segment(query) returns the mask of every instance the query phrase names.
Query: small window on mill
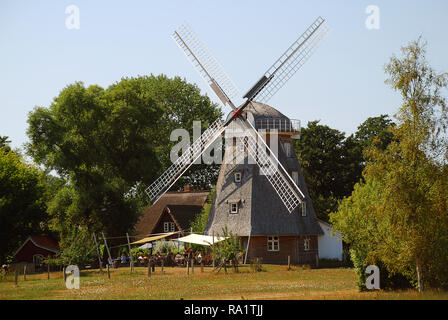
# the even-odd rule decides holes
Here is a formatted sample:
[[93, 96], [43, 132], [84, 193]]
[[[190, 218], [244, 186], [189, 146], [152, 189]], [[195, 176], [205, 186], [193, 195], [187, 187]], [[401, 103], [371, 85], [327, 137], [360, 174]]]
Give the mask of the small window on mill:
[[240, 183], [242, 179], [242, 173], [240, 172], [235, 172], [234, 175], [234, 180], [236, 183]]
[[284, 145], [284, 146], [286, 157], [291, 157], [291, 144], [289, 142], [285, 142]]
[[238, 203], [234, 202], [232, 203], [230, 203], [230, 213], [233, 214], [237, 214], [238, 212]]
[[301, 204], [301, 215], [304, 217], [308, 216], [307, 215], [306, 207], [306, 203], [304, 200]]
[[279, 237], [277, 236], [270, 236], [268, 237], [267, 250], [270, 251], [279, 251]]

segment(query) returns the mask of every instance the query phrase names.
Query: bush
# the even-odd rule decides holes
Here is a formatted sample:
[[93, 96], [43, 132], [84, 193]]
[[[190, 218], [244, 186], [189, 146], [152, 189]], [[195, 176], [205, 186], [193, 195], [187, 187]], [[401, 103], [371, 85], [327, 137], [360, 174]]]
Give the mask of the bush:
[[367, 289], [365, 285], [365, 283], [367, 278], [366, 269], [368, 265], [367, 266], [366, 259], [366, 255], [361, 252], [360, 250], [356, 250], [352, 248], [351, 250], [350, 248], [350, 254], [351, 262], [352, 260], [354, 266], [355, 272], [357, 275], [357, 285], [360, 291], [366, 291]]
[[[383, 263], [378, 261], [374, 264], [379, 267], [380, 277], [380, 288], [383, 290], [387, 290], [408, 289], [413, 287], [414, 279], [413, 270], [410, 270], [409, 274], [405, 275], [399, 274], [393, 274], [387, 271], [387, 266]], [[360, 291], [367, 291], [365, 284], [367, 278], [366, 269], [369, 264], [366, 261], [366, 255], [361, 252], [361, 250], [357, 250], [351, 249], [350, 254], [352, 261], [355, 267], [355, 271], [358, 277], [358, 281], [357, 284]]]
[[63, 266], [76, 265], [82, 269], [84, 266], [96, 261], [96, 249], [95, 244], [90, 232], [86, 228], [78, 227], [73, 227], [69, 232], [66, 238], [60, 243], [61, 251], [55, 258], [45, 260], [45, 262], [51, 265]]
[[172, 241], [167, 241], [164, 239], [154, 242], [156, 243], [154, 244], [153, 245], [153, 253], [158, 253], [156, 252], [163, 253], [176, 253], [178, 252], [178, 248], [177, 244]]
[[133, 248], [132, 247], [131, 252], [133, 256], [135, 260], [136, 259], [140, 256], [144, 256], [145, 255], [149, 256], [149, 249], [144, 249], [140, 248], [136, 247], [138, 248]]
[[263, 260], [260, 258], [255, 258], [257, 259], [252, 259], [250, 262], [250, 268], [251, 272], [260, 272], [264, 271], [261, 261]]
[[222, 264], [226, 272], [226, 266], [227, 262], [231, 261], [237, 273], [238, 271], [238, 258], [244, 250], [241, 248], [241, 244], [239, 239], [237, 235], [230, 232], [226, 227], [222, 229], [222, 234], [216, 236], [225, 238], [225, 240], [215, 243], [212, 247], [212, 252], [214, 259], [220, 259]]
[[200, 214], [196, 215], [193, 221], [190, 226], [192, 228], [193, 232], [199, 234], [203, 234], [204, 231], [206, 226], [211, 209], [213, 200], [215, 193], [215, 187], [213, 187], [208, 195], [206, 203]]

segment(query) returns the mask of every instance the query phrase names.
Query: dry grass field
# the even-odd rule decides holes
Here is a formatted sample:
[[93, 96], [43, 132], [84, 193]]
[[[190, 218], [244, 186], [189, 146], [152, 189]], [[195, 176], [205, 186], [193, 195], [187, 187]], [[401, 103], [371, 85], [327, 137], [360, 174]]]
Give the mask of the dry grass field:
[[177, 300], [181, 298], [191, 300], [243, 300], [267, 299], [271, 300], [312, 299], [328, 299], [333, 300], [356, 299], [448, 299], [448, 292], [429, 291], [419, 295], [415, 290], [387, 292], [383, 291], [367, 292], [358, 292], [356, 285], [356, 277], [353, 269], [344, 268], [332, 269], [304, 269], [296, 267], [289, 271], [286, 266], [264, 265], [264, 272], [254, 273], [250, 272], [249, 267], [243, 266], [238, 274], [231, 270], [226, 274], [222, 271], [217, 275], [211, 268], [205, 268], [203, 274], [197, 266], [193, 274], [187, 275], [185, 268], [165, 268], [165, 274], [161, 274], [160, 267], [148, 278], [146, 268], [136, 268], [131, 275], [128, 268], [111, 269], [111, 280], [104, 272], [101, 276], [97, 270], [81, 271], [80, 290], [67, 290], [63, 281], [62, 272], [51, 273], [49, 281], [46, 274], [27, 275], [26, 280], [20, 274], [17, 287], [14, 282], [14, 276], [10, 275], [0, 281], [0, 299], [30, 300], [39, 299], [86, 299], [90, 300], [137, 299], [164, 300]]

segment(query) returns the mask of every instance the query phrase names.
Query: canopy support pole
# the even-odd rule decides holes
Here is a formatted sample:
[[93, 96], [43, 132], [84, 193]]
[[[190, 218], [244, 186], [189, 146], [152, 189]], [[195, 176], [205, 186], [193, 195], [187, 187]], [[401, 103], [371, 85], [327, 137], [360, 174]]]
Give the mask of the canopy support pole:
[[244, 263], [245, 265], [247, 262], [247, 258], [249, 247], [251, 237], [251, 233], [250, 235], [249, 233], [248, 240], [246, 248]]
[[113, 263], [112, 259], [107, 243], [107, 242], [103, 231], [102, 233], [103, 239], [108, 253], [109, 259], [108, 264], [109, 264]]

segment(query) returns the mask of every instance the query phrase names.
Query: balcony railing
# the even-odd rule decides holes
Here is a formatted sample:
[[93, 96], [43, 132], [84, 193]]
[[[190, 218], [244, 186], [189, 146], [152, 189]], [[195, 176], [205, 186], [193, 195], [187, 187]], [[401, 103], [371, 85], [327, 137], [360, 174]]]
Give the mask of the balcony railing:
[[265, 119], [260, 119], [256, 120], [255, 126], [257, 130], [263, 129], [266, 130], [277, 130], [278, 132], [291, 133], [300, 133], [301, 127], [300, 120], [287, 119], [283, 118], [267, 118]]

